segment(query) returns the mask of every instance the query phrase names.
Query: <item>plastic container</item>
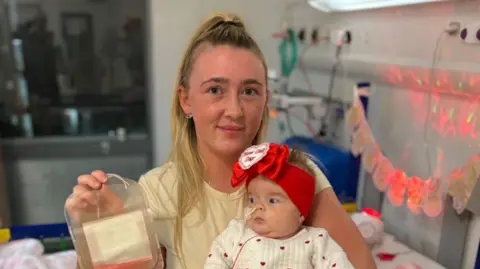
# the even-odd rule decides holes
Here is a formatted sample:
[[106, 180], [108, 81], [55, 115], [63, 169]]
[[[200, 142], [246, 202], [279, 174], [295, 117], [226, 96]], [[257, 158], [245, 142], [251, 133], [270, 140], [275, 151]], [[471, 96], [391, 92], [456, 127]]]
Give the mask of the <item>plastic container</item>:
[[355, 213], [351, 215], [352, 219], [357, 226], [365, 241], [370, 248], [372, 248], [376, 245], [381, 243], [383, 239], [384, 233], [384, 226], [383, 222], [379, 213], [371, 209], [365, 209], [361, 212]]
[[135, 181], [123, 178], [117, 175], [109, 174], [107, 183], [99, 190], [94, 192], [97, 205], [89, 205], [83, 210], [65, 210], [67, 222], [78, 257], [79, 264], [82, 269], [119, 269], [134, 268], [143, 269], [162, 268], [163, 260], [161, 254], [159, 242], [152, 228], [152, 220], [149, 215], [141, 186]]

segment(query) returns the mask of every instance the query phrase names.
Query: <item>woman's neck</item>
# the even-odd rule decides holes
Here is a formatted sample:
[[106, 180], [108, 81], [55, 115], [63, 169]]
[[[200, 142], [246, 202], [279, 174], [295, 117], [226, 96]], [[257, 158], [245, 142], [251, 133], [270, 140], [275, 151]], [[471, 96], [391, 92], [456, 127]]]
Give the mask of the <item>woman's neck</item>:
[[199, 145], [199, 151], [202, 157], [203, 161], [205, 165], [205, 170], [206, 176], [205, 181], [212, 187], [217, 190], [221, 192], [228, 193], [234, 192], [236, 189], [231, 186], [231, 182], [232, 170], [234, 164], [237, 160], [239, 156], [221, 156], [213, 152], [206, 148]]

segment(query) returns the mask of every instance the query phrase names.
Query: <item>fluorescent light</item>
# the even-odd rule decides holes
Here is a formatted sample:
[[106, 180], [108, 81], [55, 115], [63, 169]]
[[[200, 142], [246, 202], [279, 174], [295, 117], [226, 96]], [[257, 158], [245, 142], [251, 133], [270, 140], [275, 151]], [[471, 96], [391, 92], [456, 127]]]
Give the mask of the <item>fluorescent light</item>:
[[308, 2], [310, 6], [312, 6], [314, 8], [323, 12], [328, 12], [332, 11], [330, 6], [326, 3], [324, 3], [328, 1], [309, 0]]
[[309, 5], [318, 10], [325, 12], [335, 12], [350, 11], [370, 9], [383, 8], [398, 6], [402, 6], [416, 4], [445, 1], [447, 0], [308, 0]]

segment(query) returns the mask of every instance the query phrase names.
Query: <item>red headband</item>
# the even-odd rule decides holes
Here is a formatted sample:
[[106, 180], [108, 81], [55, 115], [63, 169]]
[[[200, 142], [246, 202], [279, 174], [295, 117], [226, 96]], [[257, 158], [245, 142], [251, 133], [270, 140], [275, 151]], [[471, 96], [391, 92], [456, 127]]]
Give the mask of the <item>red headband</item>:
[[245, 182], [247, 187], [252, 179], [259, 175], [263, 175], [277, 184], [286, 192], [290, 199], [297, 207], [302, 215], [306, 218], [310, 209], [315, 193], [315, 178], [303, 170], [295, 166], [288, 163], [289, 149], [286, 145], [280, 145], [272, 143], [265, 143], [263, 144], [250, 147], [243, 152], [233, 168], [233, 174], [231, 182], [233, 187], [237, 187]]

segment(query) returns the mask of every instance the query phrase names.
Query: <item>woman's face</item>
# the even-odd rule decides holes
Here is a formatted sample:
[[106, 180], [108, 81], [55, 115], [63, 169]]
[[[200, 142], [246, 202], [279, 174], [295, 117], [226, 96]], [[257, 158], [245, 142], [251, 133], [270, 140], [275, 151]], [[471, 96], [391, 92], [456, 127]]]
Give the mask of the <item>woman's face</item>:
[[228, 156], [240, 154], [246, 147], [250, 146], [260, 127], [267, 100], [266, 76], [262, 61], [253, 53], [247, 50], [226, 46], [205, 46], [198, 54], [193, 66], [189, 82], [189, 90], [180, 89], [180, 98], [182, 107], [185, 113], [192, 115], [195, 126], [200, 149], [206, 149], [213, 153]]

